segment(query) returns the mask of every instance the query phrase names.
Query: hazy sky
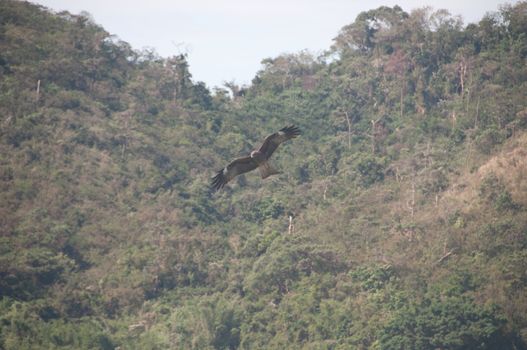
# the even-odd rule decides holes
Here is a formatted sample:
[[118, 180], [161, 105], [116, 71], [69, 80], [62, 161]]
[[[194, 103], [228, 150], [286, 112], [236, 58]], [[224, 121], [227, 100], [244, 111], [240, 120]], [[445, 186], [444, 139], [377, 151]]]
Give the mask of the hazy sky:
[[163, 57], [184, 53], [188, 54], [191, 73], [195, 81], [204, 81], [209, 87], [220, 86], [225, 82], [234, 80], [238, 84], [248, 84], [260, 68], [261, 59], [277, 56], [282, 53], [292, 53], [306, 49], [316, 54], [329, 48], [341, 27], [353, 22], [360, 12], [376, 8], [383, 5], [390, 6], [398, 5], [408, 12], [415, 8], [430, 6], [436, 9], [446, 9], [455, 15], [461, 15], [466, 23], [479, 21], [485, 13], [495, 11], [504, 3], [516, 3], [516, 0], [371, 0], [367, 1], [341, 0], [151, 0], [147, 1], [115, 0], [30, 0], [56, 11], [68, 10], [75, 15], [85, 10], [92, 15], [95, 21], [109, 32], [130, 43], [134, 49], [153, 48]]

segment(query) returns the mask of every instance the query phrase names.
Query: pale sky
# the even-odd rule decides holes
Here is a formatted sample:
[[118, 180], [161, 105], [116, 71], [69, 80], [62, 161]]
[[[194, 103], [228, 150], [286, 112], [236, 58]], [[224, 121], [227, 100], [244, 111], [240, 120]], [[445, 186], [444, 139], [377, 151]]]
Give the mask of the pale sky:
[[390, 7], [397, 4], [409, 13], [412, 9], [430, 6], [434, 9], [448, 9], [452, 15], [461, 15], [465, 23], [476, 22], [487, 12], [497, 11], [502, 4], [518, 2], [515, 0], [373, 0], [366, 1], [342, 0], [154, 0], [144, 1], [122, 0], [29, 0], [57, 11], [67, 10], [75, 15], [83, 11], [89, 12], [97, 23], [110, 33], [131, 44], [134, 49], [153, 48], [163, 57], [187, 53], [193, 81], [204, 81], [208, 87], [222, 86], [224, 82], [233, 81], [241, 85], [249, 83], [261, 67], [261, 59], [278, 56], [283, 53], [295, 53], [306, 49], [315, 54], [328, 49], [342, 27], [353, 22], [359, 13], [385, 5]]

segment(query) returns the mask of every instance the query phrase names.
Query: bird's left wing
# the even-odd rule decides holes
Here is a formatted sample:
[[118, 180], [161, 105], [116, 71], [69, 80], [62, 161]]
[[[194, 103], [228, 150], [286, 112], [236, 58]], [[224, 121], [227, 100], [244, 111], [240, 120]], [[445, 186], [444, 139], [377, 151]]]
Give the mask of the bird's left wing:
[[281, 129], [277, 132], [270, 135], [266, 137], [262, 145], [259, 149], [259, 151], [266, 155], [266, 158], [269, 159], [278, 146], [282, 143], [290, 139], [297, 137], [300, 133], [300, 129], [292, 124], [291, 126], [285, 127]]
[[251, 157], [247, 156], [247, 157], [238, 158], [233, 161], [223, 169], [220, 170], [212, 179], [212, 189], [218, 190], [224, 187], [226, 183], [227, 183], [235, 177], [239, 175], [250, 171], [255, 169], [258, 165]]

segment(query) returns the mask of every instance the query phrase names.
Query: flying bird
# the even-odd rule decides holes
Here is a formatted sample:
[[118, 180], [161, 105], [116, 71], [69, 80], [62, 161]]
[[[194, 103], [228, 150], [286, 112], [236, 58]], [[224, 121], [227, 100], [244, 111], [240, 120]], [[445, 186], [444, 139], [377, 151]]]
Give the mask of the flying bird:
[[252, 151], [249, 156], [238, 158], [234, 160], [224, 168], [218, 171], [218, 172], [212, 179], [212, 188], [218, 190], [224, 187], [230, 180], [239, 175], [253, 170], [258, 168], [263, 179], [275, 174], [279, 174], [280, 172], [271, 166], [268, 160], [280, 144], [288, 140], [296, 137], [301, 134], [298, 127], [291, 125], [292, 126], [285, 127], [274, 133], [266, 137], [259, 149]]

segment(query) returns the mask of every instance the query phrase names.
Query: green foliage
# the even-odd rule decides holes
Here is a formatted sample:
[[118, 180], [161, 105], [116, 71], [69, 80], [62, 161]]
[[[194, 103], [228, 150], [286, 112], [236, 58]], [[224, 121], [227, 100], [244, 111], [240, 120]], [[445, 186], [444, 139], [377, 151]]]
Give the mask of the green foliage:
[[281, 202], [271, 198], [263, 198], [262, 200], [251, 203], [251, 205], [243, 210], [244, 215], [248, 221], [261, 222], [267, 219], [276, 219], [284, 215], [284, 207]]
[[356, 169], [360, 177], [361, 184], [365, 186], [369, 186], [384, 179], [384, 169], [383, 160], [376, 157], [370, 155], [366, 155], [362, 154], [355, 161], [356, 165]]
[[[186, 55], [163, 58], [150, 50], [137, 51], [93, 22], [88, 14], [52, 13], [28, 2], [0, 0], [0, 338], [1, 349], [440, 349], [525, 349], [527, 320], [525, 155], [527, 118], [526, 1], [520, 1], [465, 27], [460, 19], [442, 10], [418, 9], [408, 13], [396, 5], [362, 12], [339, 32], [330, 50], [317, 58], [306, 51], [267, 58], [249, 87], [230, 83], [211, 94], [207, 86], [193, 80]], [[209, 190], [210, 176], [233, 159], [258, 146], [264, 136], [292, 123], [299, 126], [303, 136], [281, 145], [271, 161], [283, 173], [263, 181], [255, 171], [236, 178], [217, 194]]]
[[[59, 319], [48, 319], [44, 321], [40, 319], [37, 312], [39, 308], [38, 303], [21, 303], [8, 298], [3, 298], [0, 304], [2, 326], [0, 328], [0, 345], [7, 350], [16, 349], [50, 348], [77, 349], [114, 349], [115, 345], [109, 334], [104, 329], [103, 325], [94, 320], [82, 319], [76, 322], [70, 322]], [[35, 338], [38, 339], [38, 343], [33, 342]]]
[[448, 297], [430, 296], [418, 304], [410, 304], [398, 311], [382, 330], [379, 335], [379, 346], [384, 349], [430, 349], [434, 348], [455, 349], [481, 349], [512, 348], [512, 344], [506, 340], [503, 327], [505, 320], [495, 308], [478, 306], [468, 297]]
[[503, 183], [495, 174], [491, 173], [485, 177], [482, 182], [479, 189], [479, 196], [481, 200], [487, 203], [492, 204], [495, 209], [500, 212], [505, 212], [511, 210], [518, 209], [518, 205], [514, 202], [510, 193], [507, 189]]
[[308, 276], [313, 273], [336, 272], [342, 269], [344, 266], [337, 255], [331, 250], [326, 247], [318, 245], [305, 239], [284, 237], [279, 239], [275, 239], [264, 255], [263, 255], [256, 261], [250, 274], [248, 274], [246, 281], [246, 290], [256, 295], [269, 293], [273, 292], [281, 294], [286, 293], [294, 283], [304, 276]]
[[478, 148], [482, 153], [486, 154], [490, 154], [496, 145], [501, 144], [505, 138], [505, 136], [503, 132], [495, 128], [491, 128], [485, 130], [481, 132], [481, 134], [477, 136], [476, 141]]
[[1, 289], [0, 295], [6, 295], [23, 299], [30, 298], [32, 294], [38, 295], [42, 292], [41, 287], [55, 283], [61, 280], [64, 274], [70, 271], [74, 266], [74, 262], [63, 253], [56, 253], [48, 249], [38, 247], [26, 250], [15, 256], [13, 251], [8, 251], [0, 257], [0, 272], [4, 277], [0, 283]]
[[510, 192], [506, 191], [500, 193], [496, 199], [496, 201], [495, 206], [497, 210], [502, 212], [505, 211], [517, 208], [517, 204], [515, 204], [511, 196]]
[[351, 275], [354, 280], [360, 283], [361, 288], [366, 291], [374, 291], [383, 288], [385, 284], [389, 282], [393, 277], [394, 272], [392, 266], [388, 265], [383, 266], [374, 266], [372, 267], [362, 266], [356, 269], [352, 270]]
[[430, 173], [430, 178], [425, 181], [422, 186], [422, 190], [425, 195], [436, 194], [444, 191], [448, 188], [449, 184], [449, 180], [446, 174], [441, 168]]

